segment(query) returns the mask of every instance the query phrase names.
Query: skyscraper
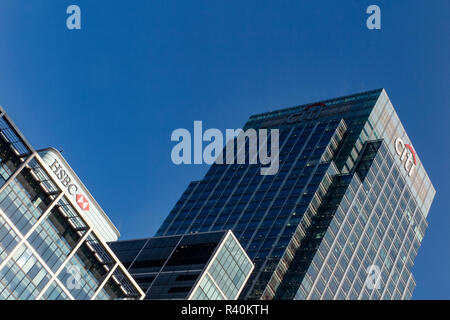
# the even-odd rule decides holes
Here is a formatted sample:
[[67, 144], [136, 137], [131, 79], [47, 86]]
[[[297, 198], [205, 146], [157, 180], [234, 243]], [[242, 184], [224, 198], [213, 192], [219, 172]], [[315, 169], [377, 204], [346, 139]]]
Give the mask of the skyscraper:
[[119, 233], [98, 204], [59, 152], [53, 149], [48, 149], [38, 152], [31, 146], [2, 108], [0, 106], [0, 300], [49, 299], [55, 300], [94, 299], [142, 299], [145, 295], [140, 288], [106, 243], [118, 239]]
[[213, 164], [203, 179], [190, 184], [157, 232], [158, 236], [231, 229], [255, 264], [255, 268], [240, 297], [258, 299], [410, 299], [416, 284], [411, 271], [427, 225], [426, 218], [435, 194], [432, 184], [384, 89], [371, 91], [251, 116], [243, 129], [279, 128], [280, 141], [279, 160], [281, 165], [276, 175], [260, 175], [260, 164]]

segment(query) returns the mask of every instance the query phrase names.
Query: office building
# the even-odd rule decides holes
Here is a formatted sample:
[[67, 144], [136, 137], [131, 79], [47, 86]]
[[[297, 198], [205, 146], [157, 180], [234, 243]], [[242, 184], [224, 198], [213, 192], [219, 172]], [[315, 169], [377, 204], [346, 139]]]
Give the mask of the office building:
[[0, 106], [0, 299], [16, 300], [47, 299], [73, 300], [78, 299], [143, 299], [144, 293], [105, 242], [117, 240], [119, 233], [95, 200], [59, 152], [53, 149], [48, 149], [38, 152], [31, 146], [2, 108]]
[[274, 175], [260, 175], [261, 164], [213, 164], [203, 179], [190, 184], [157, 232], [156, 236], [163, 236], [231, 229], [255, 265], [255, 269], [240, 296], [241, 299], [410, 299], [415, 286], [412, 267], [427, 226], [426, 220], [435, 192], [422, 163], [397, 115], [385, 89], [371, 91], [251, 116], [243, 129], [279, 129], [279, 172]]
[[253, 264], [242, 248], [230, 230], [184, 235], [169, 236], [113, 242], [110, 243], [111, 248], [126, 267], [130, 273], [145, 292], [145, 299], [176, 299], [199, 300], [232, 300], [238, 297], [253, 269]]

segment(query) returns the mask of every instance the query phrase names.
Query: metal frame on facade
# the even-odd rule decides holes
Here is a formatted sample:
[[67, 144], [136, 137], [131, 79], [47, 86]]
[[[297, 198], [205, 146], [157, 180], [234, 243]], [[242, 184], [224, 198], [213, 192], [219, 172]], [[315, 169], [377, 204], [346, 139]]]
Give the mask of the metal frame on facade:
[[[56, 282], [59, 286], [70, 299], [74, 300], [73, 296], [57, 277], [80, 247], [85, 243], [88, 236], [93, 235], [99, 243], [101, 247], [114, 261], [113, 265], [108, 267], [104, 264], [107, 271], [108, 271], [104, 279], [91, 298], [91, 300], [95, 299], [104, 287], [111, 277], [122, 287], [122, 291], [132, 299], [143, 299], [145, 294], [120, 261], [109, 247], [102, 239], [86, 218], [85, 213], [80, 210], [61, 182], [52, 178], [48, 166], [25, 138], [5, 112], [0, 105], [0, 119], [4, 120], [9, 128], [0, 128], [0, 137], [2, 138], [12, 146], [12, 150], [22, 162], [18, 167], [0, 188], [0, 193], [4, 191], [13, 180], [29, 165], [30, 161], [34, 159], [46, 175], [49, 181], [58, 189], [56, 193], [51, 191], [47, 193], [52, 200], [50, 204], [26, 234], [22, 234], [4, 212], [0, 209], [0, 215], [17, 235], [20, 239], [18, 243], [8, 255], [0, 264], [0, 271], [8, 263], [16, 251], [23, 245], [32, 252], [35, 257], [42, 265], [51, 277], [39, 294], [36, 298], [40, 300], [52, 283]], [[85, 230], [78, 230], [81, 237], [56, 272], [52, 271], [27, 240], [33, 232], [50, 213], [62, 198], [67, 201], [78, 216], [87, 227]], [[114, 274], [118, 268], [137, 293], [137, 296], [130, 296], [124, 288], [124, 284]], [[18, 141], [10, 141], [10, 139], [4, 131], [9, 129], [12, 130]], [[19, 143], [27, 149], [27, 153], [23, 153], [14, 147], [14, 143]], [[87, 243], [90, 249], [95, 253], [94, 256], [101, 262], [101, 254], [92, 246]], [[45, 188], [36, 176], [34, 177], [44, 190]]]
[[213, 254], [205, 265], [201, 273], [201, 277], [197, 281], [193, 287], [188, 295], [188, 300], [191, 300], [201, 283], [204, 278], [208, 275], [208, 277], [218, 290], [224, 300], [228, 300], [228, 299], [221, 289], [219, 285], [217, 284], [212, 276], [209, 272], [210, 267], [225, 244], [227, 239], [231, 236], [237, 244], [247, 260], [249, 261], [252, 267], [246, 276], [244, 281], [236, 295], [233, 299], [237, 299], [241, 293], [244, 287], [251, 275], [254, 269], [254, 265], [252, 261], [245, 251], [240, 243], [236, 237], [230, 229], [224, 235], [221, 240], [220, 244], [215, 250]]

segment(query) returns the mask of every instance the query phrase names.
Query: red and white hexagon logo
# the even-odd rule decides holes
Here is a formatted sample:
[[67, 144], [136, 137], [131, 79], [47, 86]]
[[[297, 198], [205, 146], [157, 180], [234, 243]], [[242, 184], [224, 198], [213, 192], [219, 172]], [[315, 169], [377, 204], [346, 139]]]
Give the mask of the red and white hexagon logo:
[[85, 211], [89, 210], [89, 203], [85, 196], [81, 194], [77, 194], [76, 197], [76, 201], [80, 208]]

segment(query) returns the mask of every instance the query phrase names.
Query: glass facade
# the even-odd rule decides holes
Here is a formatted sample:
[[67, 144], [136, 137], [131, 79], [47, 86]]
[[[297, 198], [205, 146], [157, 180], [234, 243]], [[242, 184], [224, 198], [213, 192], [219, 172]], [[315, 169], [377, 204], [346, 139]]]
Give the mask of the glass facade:
[[106, 244], [97, 234], [96, 229], [91, 226], [64, 186], [50, 175], [48, 167], [39, 155], [28, 143], [2, 109], [0, 109], [0, 299], [138, 299], [144, 296], [142, 291]]
[[[339, 175], [334, 180], [328, 197], [320, 208], [313, 222], [317, 227], [305, 237], [305, 246], [299, 249], [276, 293], [275, 298], [318, 299], [407, 299], [411, 298], [414, 283], [411, 270], [427, 224], [411, 193], [391, 155], [382, 141], [367, 144], [354, 175]], [[369, 266], [376, 266], [380, 267], [379, 288], [372, 288], [367, 285]], [[310, 263], [304, 263], [306, 257], [312, 253], [313, 257]], [[297, 281], [299, 274], [304, 275]]]
[[222, 246], [220, 246], [216, 254], [206, 268], [205, 273], [197, 286], [190, 295], [190, 299], [199, 300], [214, 300], [221, 299], [231, 300], [237, 298], [253, 268], [253, 264], [245, 253], [235, 237], [230, 232], [224, 241]]
[[146, 293], [145, 299], [183, 299], [206, 300], [229, 300], [236, 299], [241, 291], [253, 268], [253, 264], [230, 230], [175, 236], [158, 237], [145, 239], [111, 242], [110, 246]]
[[[255, 268], [240, 297], [257, 299], [410, 299], [415, 283], [410, 270], [426, 228], [426, 220], [435, 192], [419, 158], [410, 145], [410, 141], [385, 91], [380, 89], [367, 92], [257, 115], [251, 117], [243, 129], [279, 128], [280, 146], [279, 154], [280, 166], [279, 172], [272, 176], [260, 175], [260, 164], [235, 164], [229, 165], [213, 164], [203, 179], [191, 183], [157, 232], [158, 236], [231, 229], [254, 263]], [[371, 278], [368, 268], [374, 266], [380, 269], [381, 288], [368, 288], [367, 280]]]

